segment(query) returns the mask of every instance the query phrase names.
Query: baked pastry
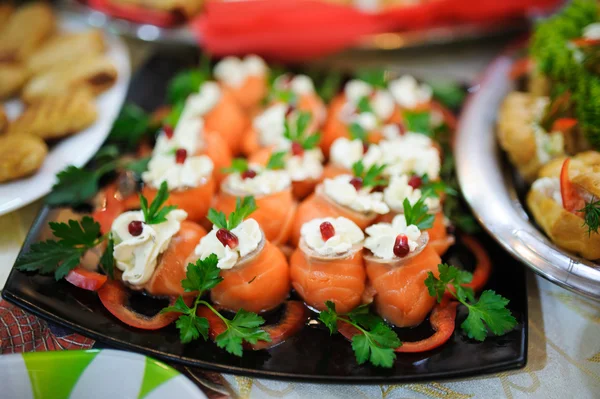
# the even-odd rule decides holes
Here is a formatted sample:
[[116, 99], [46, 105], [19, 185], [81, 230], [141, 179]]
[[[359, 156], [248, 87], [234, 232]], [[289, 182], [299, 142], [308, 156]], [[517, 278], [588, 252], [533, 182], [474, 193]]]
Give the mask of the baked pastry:
[[[536, 221], [546, 233], [558, 246], [578, 254], [585, 258], [592, 260], [600, 259], [600, 233], [591, 231], [588, 226], [584, 224], [584, 220], [580, 212], [571, 212], [565, 209], [561, 193], [560, 171], [563, 165], [556, 159], [541, 171], [541, 177], [534, 182], [527, 196], [527, 204]], [[569, 177], [579, 196], [587, 203], [600, 200], [600, 153], [594, 152], [588, 152], [577, 155], [571, 159], [569, 167]], [[561, 164], [561, 168], [556, 168], [557, 164]]]
[[21, 7], [13, 13], [0, 33], [0, 62], [22, 62], [54, 32], [56, 23], [54, 15], [50, 6], [44, 3], [32, 3]]
[[43, 162], [48, 151], [46, 143], [38, 137], [27, 134], [20, 134], [16, 135], [6, 135], [0, 136], [0, 183], [16, 179], [30, 175], [39, 169]]
[[7, 133], [9, 135], [25, 133], [37, 136], [46, 140], [56, 139], [76, 133], [89, 126], [96, 120], [97, 116], [96, 106], [93, 97], [87, 89], [79, 89], [58, 95], [44, 98], [27, 107], [23, 113], [14, 121], [10, 124]]
[[27, 80], [27, 73], [23, 65], [16, 63], [0, 63], [0, 99], [8, 98], [18, 93], [24, 85]]
[[116, 68], [108, 57], [100, 55], [91, 55], [70, 64], [67, 66], [58, 66], [40, 75], [36, 76], [27, 83], [23, 90], [22, 97], [25, 102], [31, 103], [44, 97], [57, 95], [76, 88], [87, 88], [95, 95], [101, 93], [109, 88], [116, 82], [117, 76], [117, 72]]
[[14, 11], [14, 7], [10, 4], [0, 4], [0, 27], [4, 27], [7, 23]]
[[105, 49], [104, 37], [101, 31], [96, 29], [92, 29], [81, 33], [72, 33], [56, 35], [50, 39], [29, 57], [26, 64], [28, 72], [33, 75], [45, 72], [51, 68], [59, 65], [65, 66], [74, 61], [78, 61], [83, 57], [87, 57], [103, 53]]
[[2, 105], [0, 105], [0, 135], [3, 133], [8, 125], [8, 120], [6, 114]]
[[538, 124], [549, 100], [545, 97], [535, 97], [525, 92], [511, 92], [505, 99], [501, 106], [498, 117], [498, 136], [501, 147], [507, 152], [511, 160], [525, 180], [531, 182], [537, 177], [539, 169], [553, 158], [564, 154], [564, 137], [560, 132], [548, 133]]

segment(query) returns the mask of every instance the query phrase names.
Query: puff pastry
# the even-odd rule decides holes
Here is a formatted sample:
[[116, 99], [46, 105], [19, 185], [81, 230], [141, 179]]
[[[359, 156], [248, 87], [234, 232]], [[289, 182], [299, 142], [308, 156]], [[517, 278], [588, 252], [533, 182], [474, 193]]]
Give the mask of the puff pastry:
[[97, 116], [96, 106], [92, 95], [86, 89], [80, 89], [74, 91], [51, 97], [47, 97], [31, 105], [14, 121], [9, 126], [7, 133], [9, 135], [19, 135], [24, 133], [33, 135], [41, 138], [47, 140], [55, 139], [76, 133], [89, 126], [96, 120]]
[[2, 27], [6, 26], [6, 25], [14, 11], [14, 7], [10, 4], [0, 4], [0, 27]]
[[103, 53], [105, 50], [104, 38], [101, 30], [93, 29], [88, 31], [80, 33], [60, 34], [51, 38], [29, 57], [26, 63], [29, 74], [37, 74], [45, 72], [51, 68], [59, 65], [65, 66], [72, 62], [78, 62], [83, 57], [87, 57]]
[[4, 106], [0, 105], [0, 135], [3, 133], [8, 125], [8, 120], [3, 107]]
[[22, 62], [54, 32], [56, 24], [54, 15], [50, 6], [40, 2], [22, 6], [13, 13], [4, 27], [0, 32], [0, 62]]
[[25, 68], [21, 64], [11, 63], [0, 63], [0, 99], [8, 98], [17, 94], [27, 81], [27, 74]]
[[57, 95], [76, 88], [86, 88], [96, 95], [108, 89], [116, 82], [117, 76], [117, 69], [108, 57], [100, 55], [96, 56], [92, 55], [79, 60], [75, 63], [71, 63], [67, 66], [58, 66], [49, 70], [48, 72], [36, 76], [27, 83], [23, 90], [22, 97], [25, 102], [30, 103], [45, 97]]
[[6, 135], [0, 136], [0, 183], [28, 176], [38, 170], [42, 164], [48, 151], [46, 143], [38, 137], [26, 134], [18, 135]]

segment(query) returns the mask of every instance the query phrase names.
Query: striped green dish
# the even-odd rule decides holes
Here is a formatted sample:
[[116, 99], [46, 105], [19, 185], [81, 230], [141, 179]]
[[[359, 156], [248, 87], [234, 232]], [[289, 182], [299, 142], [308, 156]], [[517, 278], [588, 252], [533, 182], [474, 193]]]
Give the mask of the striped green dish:
[[191, 381], [174, 369], [153, 359], [135, 353], [104, 349], [100, 350], [50, 352], [38, 352], [0, 356], [0, 397], [5, 398], [40, 399], [93, 399], [97, 398], [126, 399], [163, 399], [180, 398], [203, 399], [207, 398]]

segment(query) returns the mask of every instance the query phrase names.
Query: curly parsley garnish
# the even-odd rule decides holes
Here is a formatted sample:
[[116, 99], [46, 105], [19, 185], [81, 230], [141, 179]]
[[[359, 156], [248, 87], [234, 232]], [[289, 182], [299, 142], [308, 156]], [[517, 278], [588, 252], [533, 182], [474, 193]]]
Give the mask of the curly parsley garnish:
[[375, 164], [368, 168], [370, 169], [365, 169], [364, 163], [359, 160], [352, 165], [352, 168], [354, 176], [360, 178], [362, 181], [362, 187], [374, 187], [387, 185], [388, 181], [382, 175], [387, 165], [384, 164], [380, 165]]
[[[473, 290], [462, 285], [471, 282], [473, 277], [471, 273], [446, 264], [438, 264], [439, 278], [435, 277], [433, 273], [429, 272], [425, 283], [431, 296], [436, 297], [437, 301], [441, 302], [445, 292], [449, 293], [468, 309], [469, 315], [461, 325], [461, 329], [471, 338], [480, 341], [485, 340], [489, 330], [495, 335], [502, 335], [512, 330], [517, 322], [507, 307], [509, 300], [491, 290], [484, 291], [476, 302]], [[453, 289], [448, 290], [449, 284]]]
[[406, 197], [403, 202], [403, 208], [407, 226], [412, 225], [417, 226], [420, 230], [424, 230], [432, 228], [435, 218], [435, 216], [429, 213], [428, 207], [425, 203], [425, 197], [421, 197], [414, 205], [411, 205], [409, 200]]
[[140, 194], [141, 209], [144, 217], [144, 222], [147, 224], [158, 224], [166, 221], [166, 215], [178, 207], [174, 205], [162, 206], [167, 201], [169, 194], [167, 183], [164, 180], [161, 184], [156, 196], [150, 205], [148, 205], [148, 201], [144, 196]]
[[311, 113], [301, 110], [295, 120], [295, 124], [291, 125], [286, 118], [284, 125], [284, 137], [293, 142], [299, 143], [303, 149], [307, 150], [315, 148], [321, 139], [321, 133], [308, 134], [307, 129], [312, 117]]
[[345, 315], [341, 315], [336, 312], [334, 303], [330, 301], [326, 302], [327, 309], [320, 313], [319, 318], [329, 329], [331, 334], [338, 331], [338, 322], [346, 323], [358, 329], [360, 333], [352, 336], [352, 347], [358, 364], [364, 364], [368, 359], [373, 365], [388, 368], [392, 367], [396, 356], [394, 350], [402, 345], [401, 341], [393, 330], [379, 317], [369, 313], [368, 305], [362, 305]]
[[213, 208], [210, 209], [207, 216], [208, 220], [220, 229], [231, 230], [238, 226], [241, 222], [251, 215], [257, 208], [255, 200], [253, 196], [249, 196], [242, 199], [238, 197], [236, 200], [236, 207], [234, 211], [230, 213], [229, 217], [228, 219], [223, 212], [217, 211]]

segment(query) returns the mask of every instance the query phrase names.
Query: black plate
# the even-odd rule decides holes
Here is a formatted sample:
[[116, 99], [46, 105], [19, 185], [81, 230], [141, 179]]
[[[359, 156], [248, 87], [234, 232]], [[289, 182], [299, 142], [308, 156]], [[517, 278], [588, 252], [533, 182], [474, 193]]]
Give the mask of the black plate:
[[[366, 365], [357, 365], [349, 343], [340, 335], [330, 336], [328, 331], [316, 323], [308, 323], [300, 333], [282, 344], [267, 351], [246, 352], [242, 359], [228, 354], [213, 344], [200, 341], [185, 345], [180, 343], [177, 331], [173, 325], [159, 331], [146, 331], [130, 328], [113, 317], [103, 306], [95, 293], [79, 289], [64, 281], [55, 282], [53, 277], [27, 274], [13, 269], [2, 293], [6, 300], [22, 307], [34, 314], [109, 345], [142, 353], [165, 360], [222, 372], [268, 378], [337, 383], [390, 383], [465, 377], [523, 367], [526, 363], [527, 345], [527, 295], [524, 268], [486, 235], [478, 237], [487, 249], [494, 264], [494, 270], [488, 287], [511, 300], [509, 307], [518, 321], [517, 327], [505, 336], [488, 338], [484, 343], [470, 340], [458, 328], [449, 342], [434, 351], [418, 354], [398, 354], [394, 368], [388, 370]], [[128, 99], [148, 110], [158, 107], [164, 97], [165, 83], [176, 71], [193, 64], [198, 55], [178, 52], [171, 54], [162, 53], [152, 58], [133, 80]], [[29, 246], [47, 232], [47, 222], [55, 218], [57, 210], [44, 208], [36, 220], [27, 238], [21, 253], [26, 252]], [[449, 262], [470, 269], [473, 265], [473, 256], [459, 243], [444, 257]], [[413, 329], [397, 329], [400, 338], [407, 341], [421, 339], [432, 333], [426, 320], [420, 327]], [[465, 310], [459, 308], [457, 327], [466, 316]]]

